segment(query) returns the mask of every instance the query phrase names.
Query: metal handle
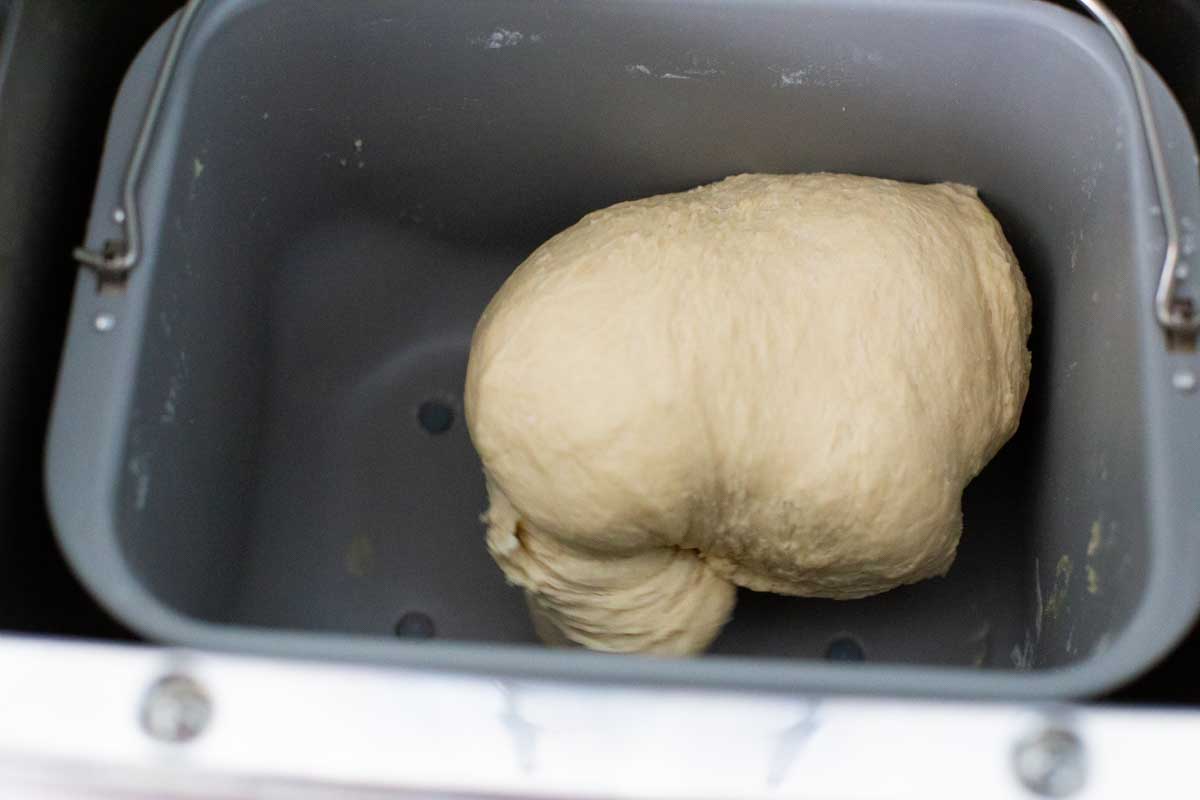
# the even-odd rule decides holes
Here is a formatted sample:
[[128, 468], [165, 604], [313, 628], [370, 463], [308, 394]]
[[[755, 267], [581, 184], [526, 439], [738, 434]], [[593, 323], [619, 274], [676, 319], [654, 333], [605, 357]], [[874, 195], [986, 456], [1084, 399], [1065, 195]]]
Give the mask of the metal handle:
[[204, 0], [189, 0], [178, 21], [160, 67], [153, 93], [141, 125], [133, 153], [124, 180], [121, 206], [114, 211], [114, 217], [123, 227], [123, 239], [106, 241], [102, 252], [97, 252], [84, 247], [74, 248], [74, 257], [79, 263], [95, 271], [101, 288], [123, 285], [138, 262], [141, 254], [142, 235], [138, 202], [138, 190], [144, 165], [167, 91], [173, 78], [183, 43], [195, 17]]
[[[1200, 333], [1200, 321], [1191, 302], [1179, 293], [1180, 235], [1173, 194], [1156, 121], [1140, 64], [1140, 58], [1124, 26], [1105, 4], [1097, 0], [1078, 0], [1079, 4], [1095, 18], [1114, 41], [1126, 66], [1135, 95], [1166, 236], [1166, 248], [1154, 300], [1155, 316], [1167, 334], [1188, 337]], [[166, 93], [173, 77], [183, 42], [204, 0], [189, 0], [176, 26], [159, 72], [153, 94], [145, 115], [124, 182], [122, 206], [116, 213], [125, 233], [122, 240], [108, 241], [100, 253], [81, 247], [74, 251], [76, 260], [95, 271], [102, 286], [123, 284], [139, 260], [142, 241], [137, 195], [143, 167]]]
[[1200, 322], [1190, 301], [1179, 294], [1179, 266], [1180, 244], [1179, 227], [1164, 154], [1156, 121], [1137, 52], [1124, 26], [1110, 9], [1098, 0], [1077, 0], [1101, 24], [1117, 46], [1129, 74], [1138, 106], [1145, 144], [1151, 161], [1153, 178], [1159, 202], [1166, 238], [1166, 248], [1154, 301], [1155, 314], [1159, 323], [1169, 335], [1193, 336], [1200, 331]]

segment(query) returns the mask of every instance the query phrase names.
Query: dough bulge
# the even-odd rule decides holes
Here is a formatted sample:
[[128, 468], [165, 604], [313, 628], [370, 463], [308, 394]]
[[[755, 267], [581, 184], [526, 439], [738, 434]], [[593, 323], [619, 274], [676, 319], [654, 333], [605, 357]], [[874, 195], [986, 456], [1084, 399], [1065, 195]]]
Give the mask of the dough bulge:
[[491, 508], [485, 514], [488, 547], [510, 582], [524, 588], [539, 633], [547, 642], [615, 652], [685, 655], [705, 649], [733, 612], [736, 588], [852, 600], [947, 572], [962, 531], [962, 490], [1015, 432], [1028, 386], [1031, 301], [1012, 249], [974, 189], [959, 184], [921, 185], [846, 175], [742, 175], [682, 193], [627, 202], [593, 213], [542, 245], [514, 272], [485, 310], [472, 341], [465, 401], [470, 434], [484, 466]]

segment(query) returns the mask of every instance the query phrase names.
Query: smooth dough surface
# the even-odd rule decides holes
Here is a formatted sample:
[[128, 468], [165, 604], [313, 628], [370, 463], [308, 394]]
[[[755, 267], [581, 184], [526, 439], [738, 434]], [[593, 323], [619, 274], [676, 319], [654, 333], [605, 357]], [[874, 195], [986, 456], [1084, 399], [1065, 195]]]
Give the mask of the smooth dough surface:
[[851, 600], [947, 572], [960, 539], [962, 490], [1015, 431], [1028, 386], [1031, 302], [1020, 268], [998, 224], [970, 186], [920, 185], [845, 175], [742, 175], [689, 191], [623, 203], [589, 215], [539, 248], [515, 271], [488, 306], [473, 338], [467, 378], [466, 416], [488, 483], [487, 544], [509, 580], [525, 589], [539, 634], [547, 641], [608, 651], [683, 654], [704, 650], [732, 613], [736, 588]]

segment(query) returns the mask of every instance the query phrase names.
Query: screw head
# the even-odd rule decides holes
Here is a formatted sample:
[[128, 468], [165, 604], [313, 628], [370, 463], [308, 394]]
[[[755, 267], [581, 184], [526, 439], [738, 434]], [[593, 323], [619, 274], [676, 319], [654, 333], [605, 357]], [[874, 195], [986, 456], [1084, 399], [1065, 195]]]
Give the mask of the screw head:
[[108, 312], [102, 312], [95, 317], [93, 321], [93, 326], [96, 331], [102, 333], [108, 333], [115, 329], [116, 325], [116, 319], [114, 315]]
[[1186, 368], [1180, 368], [1173, 373], [1172, 378], [1172, 385], [1175, 390], [1185, 394], [1189, 394], [1197, 390], [1198, 380], [1195, 372]]
[[126, 212], [121, 208], [119, 207], [114, 209], [112, 216], [114, 221], [119, 224], [124, 223], [126, 219]]
[[1053, 727], [1045, 729], [1019, 741], [1013, 751], [1013, 767], [1022, 784], [1031, 792], [1042, 797], [1058, 798], [1069, 797], [1081, 789], [1086, 781], [1086, 762], [1083, 743], [1076, 733], [1063, 728]]
[[193, 740], [205, 730], [212, 716], [212, 704], [208, 694], [201, 685], [192, 678], [182, 675], [168, 675], [158, 680], [149, 688], [143, 701], [140, 716], [141, 725], [148, 735], [160, 741], [171, 743], [183, 743]]

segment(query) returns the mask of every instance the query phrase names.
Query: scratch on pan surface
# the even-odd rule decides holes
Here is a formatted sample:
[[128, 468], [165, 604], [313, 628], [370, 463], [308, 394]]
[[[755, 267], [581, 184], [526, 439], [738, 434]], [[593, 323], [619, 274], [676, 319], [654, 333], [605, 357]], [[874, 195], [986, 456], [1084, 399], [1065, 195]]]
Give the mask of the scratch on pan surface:
[[347, 573], [354, 577], [359, 578], [365, 577], [369, 573], [374, 554], [374, 548], [372, 540], [363, 534], [357, 534], [351, 540], [345, 556], [345, 568]]
[[1070, 584], [1073, 571], [1073, 565], [1069, 556], [1064, 554], [1056, 564], [1054, 586], [1050, 596], [1045, 605], [1045, 615], [1056, 621], [1062, 612], [1066, 609]]
[[[190, 373], [187, 350], [181, 349], [176, 352], [174, 359], [174, 367], [169, 380], [167, 393], [159, 419], [160, 423], [165, 425], [172, 424], [176, 421], [179, 400]], [[167, 324], [164, 316], [163, 323]]]
[[1026, 628], [1023, 646], [1019, 645], [1014, 645], [1010, 653], [1010, 657], [1014, 667], [1019, 670], [1026, 670], [1032, 667], [1034, 661], [1035, 649], [1035, 644], [1032, 631]]
[[1036, 593], [1037, 611], [1035, 619], [1036, 633], [1036, 638], [1040, 640], [1042, 629], [1042, 621], [1044, 610], [1043, 596], [1041, 584], [1040, 565], [1040, 560], [1035, 556], [1035, 587]]
[[372, 27], [384, 25], [388, 25], [399, 22], [412, 22], [410, 17], [393, 16], [380, 18], [365, 23], [365, 27]]
[[723, 74], [720, 70], [708, 66], [681, 68], [673, 68], [662, 70], [642, 64], [628, 64], [624, 66], [626, 72], [635, 77], [646, 77], [664, 80], [699, 80], [716, 78]]
[[528, 35], [516, 30], [503, 27], [499, 27], [487, 34], [479, 34], [469, 37], [469, 43], [487, 50], [494, 50], [518, 46], [526, 42], [536, 44], [543, 42], [543, 36], [537, 33]]
[[249, 220], [251, 221], [255, 220], [268, 200], [267, 195], [261, 195], [256, 202], [249, 215]]
[[[1086, 587], [1089, 594], [1095, 595], [1101, 591], [1099, 573], [1092, 562], [1099, 553], [1104, 545], [1103, 528], [1103, 516], [1099, 516], [1091, 525], [1089, 538], [1086, 551], [1088, 562], [1086, 566], [1086, 577], [1087, 583]], [[1115, 528], [1115, 522], [1111, 522], [1110, 527]]]
[[1100, 548], [1102, 543], [1102, 519], [1098, 518], [1091, 524], [1089, 541], [1087, 547], [1087, 556], [1090, 558], [1096, 555]]
[[884, 55], [876, 51], [866, 50], [856, 45], [851, 45], [851, 60], [856, 64], [862, 64], [879, 65], [884, 62]]
[[1094, 173], [1090, 173], [1081, 181], [1080, 188], [1082, 192], [1090, 201], [1093, 197], [1098, 184], [1098, 176]]
[[781, 88], [786, 87], [803, 85], [808, 74], [806, 70], [802, 69], [796, 69], [792, 70], [777, 70], [777, 76], [776, 86]]
[[802, 67], [786, 67], [772, 66], [768, 68], [775, 76], [774, 87], [779, 88], [788, 88], [802, 86], [810, 86], [826, 88], [840, 86], [847, 82], [846, 76], [836, 66], [832, 67], [824, 65], [813, 65]]
[[967, 645], [978, 645], [978, 650], [972, 660], [972, 665], [977, 668], [984, 667], [991, 649], [991, 625], [990, 621], [984, 620], [981, 625], [967, 640]]
[[182, 384], [182, 379], [180, 375], [176, 374], [171, 377], [169, 384], [167, 396], [164, 402], [163, 408], [160, 418], [160, 423], [165, 425], [172, 424], [176, 421], [178, 400]]
[[136, 511], [144, 511], [147, 505], [151, 478], [149, 470], [149, 460], [146, 455], [134, 457], [129, 463], [128, 468], [135, 481], [134, 488], [134, 503]]

